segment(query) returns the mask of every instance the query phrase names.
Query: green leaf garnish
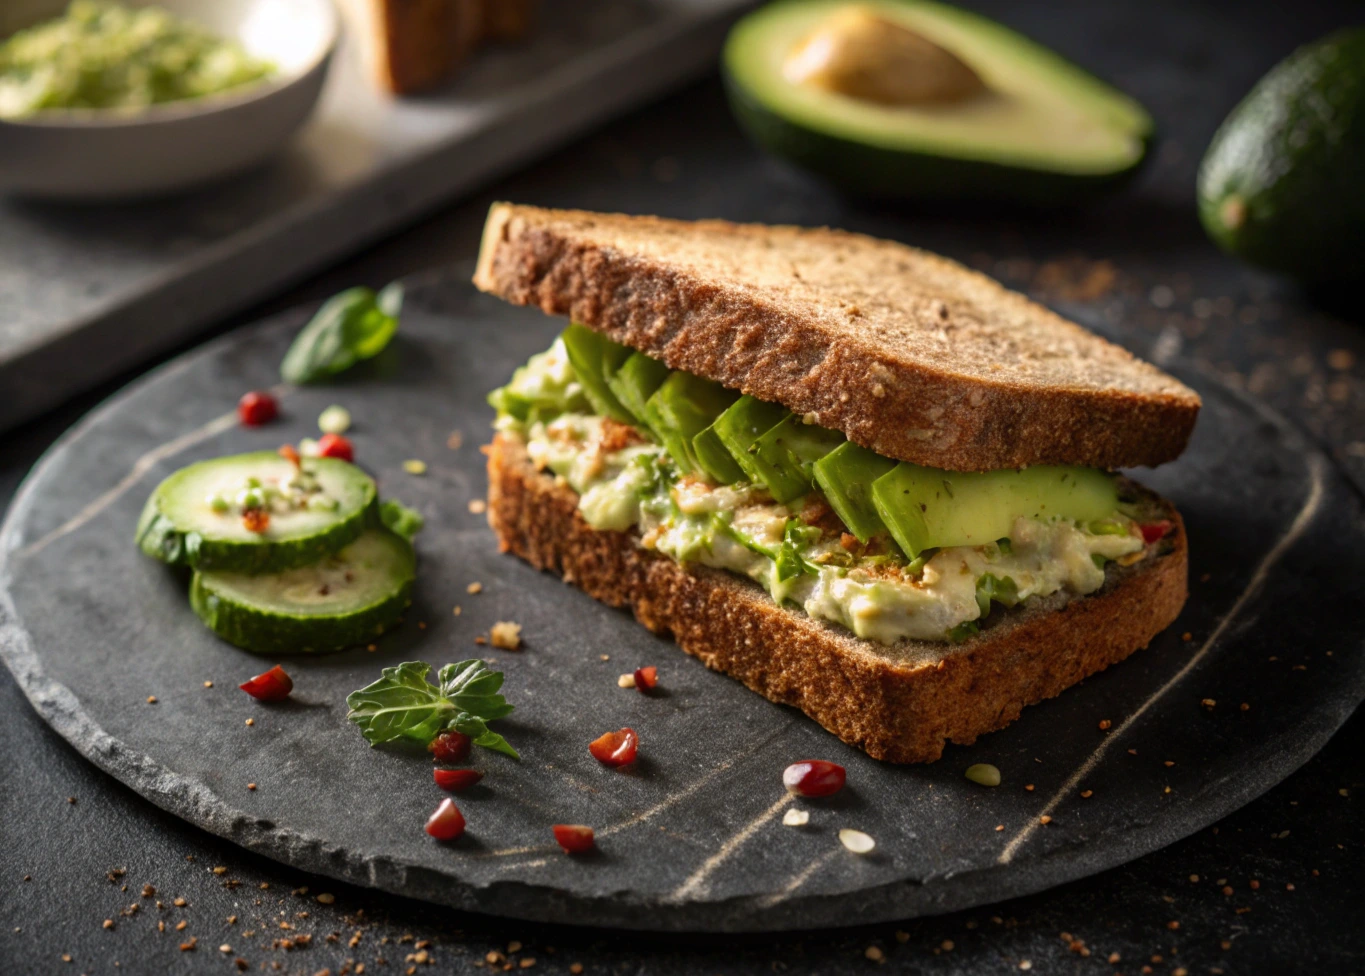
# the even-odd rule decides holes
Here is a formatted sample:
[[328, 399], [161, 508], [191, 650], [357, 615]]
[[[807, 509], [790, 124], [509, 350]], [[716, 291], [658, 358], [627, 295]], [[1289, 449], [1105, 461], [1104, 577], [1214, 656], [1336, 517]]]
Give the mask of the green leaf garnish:
[[424, 527], [425, 521], [423, 516], [417, 511], [395, 500], [390, 499], [381, 503], [379, 512], [382, 523], [392, 532], [411, 542], [417, 533]]
[[431, 666], [421, 662], [408, 662], [383, 670], [381, 679], [347, 697], [348, 719], [358, 725], [367, 741], [374, 745], [403, 738], [429, 744], [443, 730], [453, 729], [469, 736], [475, 744], [519, 759], [518, 753], [502, 736], [489, 730], [486, 723], [506, 716], [514, 710], [499, 693], [504, 677], [502, 673], [490, 670], [483, 661], [475, 659], [444, 666], [438, 674], [439, 685], [432, 685], [427, 679]]
[[294, 340], [281, 365], [281, 375], [288, 383], [303, 384], [315, 382], [340, 373], [362, 360], [375, 356], [385, 348], [397, 330], [403, 295], [401, 283], [393, 282], [377, 294], [368, 287], [355, 287], [335, 295], [324, 304]]

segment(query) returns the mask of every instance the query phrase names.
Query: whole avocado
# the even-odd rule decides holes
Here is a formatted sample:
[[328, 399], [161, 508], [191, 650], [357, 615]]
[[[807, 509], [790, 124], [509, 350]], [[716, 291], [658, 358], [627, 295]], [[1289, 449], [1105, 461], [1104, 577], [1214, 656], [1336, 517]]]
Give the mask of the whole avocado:
[[1197, 181], [1200, 219], [1212, 239], [1232, 255], [1310, 283], [1337, 283], [1365, 278], [1365, 28], [1349, 28], [1299, 48], [1262, 78], [1219, 128], [1202, 162]]

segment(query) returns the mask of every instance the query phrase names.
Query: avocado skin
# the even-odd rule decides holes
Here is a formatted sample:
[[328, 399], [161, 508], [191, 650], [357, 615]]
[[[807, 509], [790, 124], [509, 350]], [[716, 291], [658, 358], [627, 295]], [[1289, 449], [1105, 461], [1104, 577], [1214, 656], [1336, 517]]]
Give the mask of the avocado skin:
[[1030, 208], [1046, 209], [1082, 205], [1111, 194], [1133, 179], [1148, 160], [1156, 133], [1148, 132], [1143, 140], [1143, 152], [1129, 168], [1102, 174], [1072, 174], [931, 154], [887, 149], [831, 135], [791, 121], [762, 103], [723, 66], [722, 76], [730, 107], [741, 128], [757, 146], [819, 176], [850, 195], [875, 199], [912, 200], [938, 203], [995, 202]]
[[[1358, 281], [1365, 277], [1365, 28], [1350, 28], [1299, 48], [1263, 77], [1219, 127], [1202, 161], [1198, 179], [1199, 216], [1211, 238], [1228, 253], [1257, 265], [1313, 283]], [[1231, 228], [1222, 216], [1230, 198], [1239, 198], [1245, 209], [1241, 224]]]

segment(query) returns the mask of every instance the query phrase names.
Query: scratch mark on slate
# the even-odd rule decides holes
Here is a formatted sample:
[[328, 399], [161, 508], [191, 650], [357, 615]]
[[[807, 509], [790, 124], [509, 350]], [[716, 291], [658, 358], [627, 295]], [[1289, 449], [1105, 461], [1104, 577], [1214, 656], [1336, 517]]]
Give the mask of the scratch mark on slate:
[[[201, 426], [151, 450], [138, 457], [127, 474], [111, 488], [102, 494], [62, 525], [20, 550], [17, 555], [23, 557], [35, 555], [54, 541], [81, 527], [99, 514], [142, 478], [157, 463], [214, 435], [230, 428], [238, 421], [235, 409], [217, 417]], [[282, 397], [290, 390], [288, 386], [280, 385], [269, 390], [273, 396]]]
[[792, 794], [786, 793], [780, 799], [731, 837], [669, 896], [668, 901], [678, 902], [704, 890], [708, 878], [757, 831], [779, 813], [793, 798]]
[[1092, 772], [1113, 744], [1153, 705], [1178, 684], [1200, 663], [1263, 586], [1270, 570], [1302, 535], [1317, 513], [1324, 494], [1324, 463], [1321, 457], [1315, 454], [1310, 456], [1311, 483], [1308, 497], [1287, 531], [1263, 558], [1245, 589], [1205, 642], [1180, 670], [1124, 720], [1081, 764], [1052, 797], [1035, 818], [1013, 837], [1000, 854], [997, 862], [1002, 865], [1010, 863], [1016, 853], [1040, 826], [1040, 818], [1051, 814], [1065, 797], [1073, 793], [1082, 780]]
[[822, 868], [835, 856], [839, 853], [839, 848], [833, 848], [814, 860], [788, 881], [782, 888], [763, 897], [758, 904], [765, 908], [769, 908], [780, 903], [788, 898], [798, 890], [813, 875]]

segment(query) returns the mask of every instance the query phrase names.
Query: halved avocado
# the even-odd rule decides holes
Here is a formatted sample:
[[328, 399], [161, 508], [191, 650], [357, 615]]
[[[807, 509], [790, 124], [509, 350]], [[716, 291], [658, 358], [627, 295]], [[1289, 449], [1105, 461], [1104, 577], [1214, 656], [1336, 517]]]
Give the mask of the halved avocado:
[[[1038, 206], [1075, 203], [1113, 188], [1138, 171], [1151, 142], [1154, 123], [1140, 104], [1050, 50], [986, 18], [927, 0], [778, 0], [746, 16], [730, 31], [722, 61], [727, 90], [738, 121], [759, 145], [850, 190], [864, 195], [943, 200], [995, 200]], [[942, 92], [929, 85], [908, 104], [877, 95], [845, 95], [848, 87], [813, 84], [791, 56], [851, 9], [913, 33], [934, 56], [933, 63], [912, 65], [914, 71], [935, 71], [957, 62], [979, 77], [981, 85]], [[856, 52], [847, 59], [864, 75], [875, 58], [859, 58]]]

